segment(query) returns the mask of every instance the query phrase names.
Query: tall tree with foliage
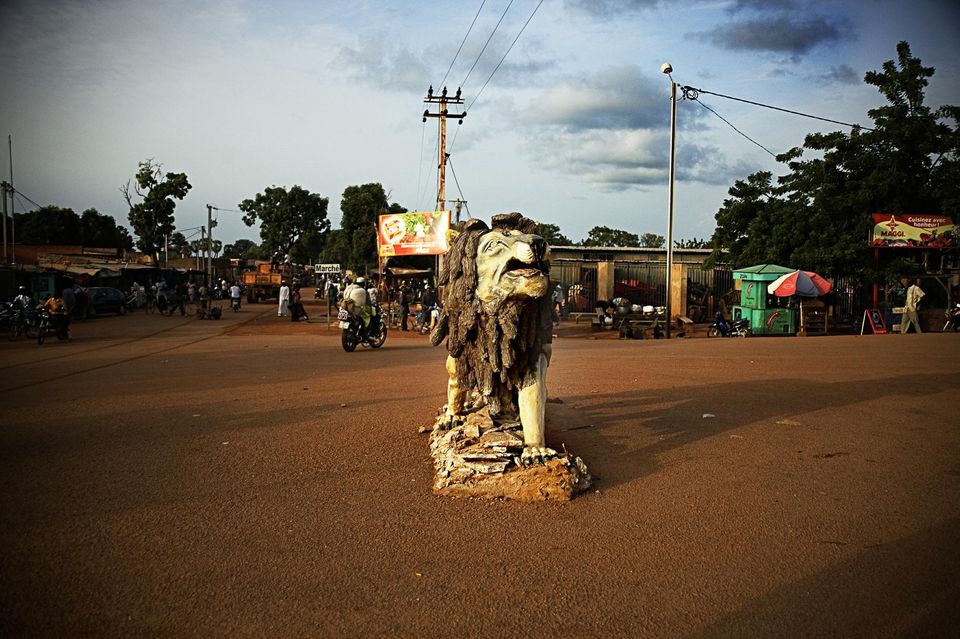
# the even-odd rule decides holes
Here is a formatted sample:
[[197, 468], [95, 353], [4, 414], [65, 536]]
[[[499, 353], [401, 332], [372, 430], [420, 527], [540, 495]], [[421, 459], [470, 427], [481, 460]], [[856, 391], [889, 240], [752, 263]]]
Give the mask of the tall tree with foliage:
[[395, 203], [391, 205], [388, 201], [388, 196], [380, 183], [367, 184], [347, 187], [343, 193], [340, 206], [342, 215], [340, 232], [336, 234], [336, 246], [329, 252], [340, 256], [339, 262], [347, 268], [359, 274], [378, 264], [377, 244], [377, 224], [379, 215], [406, 213], [407, 209]]
[[[129, 181], [120, 189], [129, 207], [128, 219], [137, 237], [137, 247], [143, 252], [159, 260], [159, 252], [164, 243], [164, 237], [173, 233], [175, 227], [174, 214], [177, 200], [182, 200], [192, 188], [185, 173], [163, 172], [161, 164], [155, 163], [152, 158], [139, 163], [137, 173], [133, 181]], [[134, 200], [139, 197], [143, 200], [135, 204]]]
[[13, 216], [17, 241], [24, 244], [61, 245], [75, 245], [80, 243], [82, 226], [80, 217], [71, 209], [50, 205], [31, 211]]
[[[778, 157], [790, 170], [774, 182], [771, 172], [759, 172], [737, 181], [716, 216], [717, 226], [711, 243], [714, 250], [712, 261], [723, 260], [735, 267], [770, 262], [832, 274], [845, 274], [868, 279], [874, 276], [867, 241], [872, 213], [905, 214], [954, 214], [960, 201], [960, 131], [960, 108], [947, 105], [934, 110], [924, 104], [924, 92], [935, 70], [911, 55], [909, 44], [902, 42], [897, 45], [897, 61], [887, 60], [880, 71], [867, 72], [863, 81], [876, 87], [888, 103], [867, 112], [874, 123], [873, 131], [856, 127], [849, 133], [842, 132], [807, 134], [802, 148], [795, 148]], [[813, 154], [805, 160], [805, 150]]]
[[232, 243], [226, 245], [223, 250], [223, 257], [228, 258], [252, 260], [257, 259], [265, 259], [262, 255], [260, 248], [256, 243], [248, 239], [239, 239]]
[[100, 214], [95, 208], [88, 208], [80, 215], [82, 244], [86, 247], [113, 248], [130, 251], [134, 248], [133, 240], [126, 228], [117, 224], [115, 219], [109, 215]]
[[603, 226], [596, 226], [589, 231], [587, 237], [582, 243], [583, 246], [592, 247], [635, 247], [639, 246], [640, 240], [637, 235], [629, 232], [617, 229], [613, 229]]
[[539, 235], [546, 241], [549, 246], [569, 246], [573, 245], [572, 241], [561, 233], [559, 225], [547, 223], [539, 223]]
[[239, 209], [244, 212], [243, 222], [250, 226], [260, 221], [261, 250], [267, 254], [282, 257], [290, 253], [303, 236], [312, 233], [323, 234], [329, 230], [331, 224], [327, 218], [328, 199], [296, 185], [288, 190], [284, 187], [271, 186], [251, 199], [247, 199], [239, 204]]
[[663, 248], [666, 243], [664, 236], [651, 233], [643, 233], [639, 239], [639, 246], [645, 248]]

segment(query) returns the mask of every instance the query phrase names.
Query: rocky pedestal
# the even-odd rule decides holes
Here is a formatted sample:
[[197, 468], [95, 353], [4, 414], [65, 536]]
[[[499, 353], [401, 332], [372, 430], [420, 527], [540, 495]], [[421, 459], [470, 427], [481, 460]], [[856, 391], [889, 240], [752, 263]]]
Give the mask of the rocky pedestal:
[[435, 469], [434, 493], [442, 496], [501, 498], [524, 501], [570, 500], [575, 494], [590, 488], [591, 478], [585, 464], [580, 458], [563, 451], [558, 457], [543, 464], [524, 466], [521, 462], [523, 439], [521, 424], [517, 423], [495, 425], [484, 410], [469, 414], [464, 424], [448, 429], [444, 429], [442, 418], [438, 420], [430, 434], [430, 447]]

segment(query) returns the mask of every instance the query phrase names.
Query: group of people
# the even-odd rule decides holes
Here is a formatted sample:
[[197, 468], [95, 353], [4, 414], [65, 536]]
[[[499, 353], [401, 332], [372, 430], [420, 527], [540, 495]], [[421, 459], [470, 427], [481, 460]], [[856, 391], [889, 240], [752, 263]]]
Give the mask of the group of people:
[[292, 290], [286, 281], [282, 281], [279, 291], [278, 317], [290, 317], [291, 321], [307, 321], [309, 317], [305, 310], [302, 300], [301, 289], [300, 284], [294, 284]]
[[[70, 318], [85, 320], [89, 305], [89, 295], [86, 288], [77, 283], [64, 288], [60, 298], [49, 298], [58, 300], [59, 307], [57, 312], [61, 312]], [[19, 293], [14, 300], [14, 303], [28, 309], [32, 309], [32, 300], [25, 286], [19, 286]]]

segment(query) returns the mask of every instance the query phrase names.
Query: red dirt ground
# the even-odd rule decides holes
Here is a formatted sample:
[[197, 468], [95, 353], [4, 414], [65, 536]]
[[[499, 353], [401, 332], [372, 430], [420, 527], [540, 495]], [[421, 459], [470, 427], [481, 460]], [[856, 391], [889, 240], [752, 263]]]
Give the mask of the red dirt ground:
[[417, 433], [444, 401], [443, 351], [419, 336], [391, 333], [383, 349], [344, 353], [311, 304], [311, 323], [280, 321], [269, 306], [248, 306], [218, 322], [139, 315], [76, 324], [72, 343], [0, 343], [0, 396], [5, 411], [0, 437], [0, 630], [3, 636], [462, 636], [467, 637], [954, 636], [960, 620], [960, 419], [960, 335], [658, 340], [578, 339], [563, 325], [550, 371], [549, 440], [581, 456], [599, 478], [596, 490], [567, 503], [523, 504], [433, 497], [426, 436]]

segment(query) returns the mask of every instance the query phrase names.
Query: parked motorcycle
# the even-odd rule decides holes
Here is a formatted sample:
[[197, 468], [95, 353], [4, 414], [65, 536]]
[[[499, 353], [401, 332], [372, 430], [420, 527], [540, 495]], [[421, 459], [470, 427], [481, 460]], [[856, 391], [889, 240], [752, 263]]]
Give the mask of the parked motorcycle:
[[947, 309], [945, 312], [946, 321], [941, 332], [946, 332], [951, 331], [955, 332], [960, 331], [960, 303], [957, 303], [953, 309]]
[[365, 328], [359, 314], [354, 314], [344, 308], [339, 311], [338, 316], [339, 326], [342, 330], [341, 342], [343, 349], [347, 352], [353, 352], [359, 344], [379, 349], [384, 343], [387, 336], [387, 329], [381, 309], [378, 305], [372, 305], [375, 313], [371, 318], [369, 326]]
[[724, 318], [721, 312], [715, 313], [715, 321], [708, 325], [707, 337], [747, 337], [753, 334], [749, 324], [749, 320], [745, 318], [741, 318], [729, 324]]

